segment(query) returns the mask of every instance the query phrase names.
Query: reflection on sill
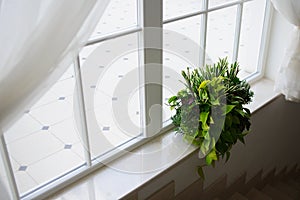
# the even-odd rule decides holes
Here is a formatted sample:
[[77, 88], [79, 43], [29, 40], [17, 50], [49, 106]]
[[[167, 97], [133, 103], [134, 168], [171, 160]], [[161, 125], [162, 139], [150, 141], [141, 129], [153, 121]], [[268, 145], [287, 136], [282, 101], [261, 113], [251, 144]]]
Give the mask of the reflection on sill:
[[274, 89], [274, 83], [272, 80], [265, 78], [263, 78], [251, 84], [251, 89], [253, 90], [254, 94], [253, 102], [251, 102], [247, 107], [252, 111], [250, 112], [254, 113], [261, 108], [280, 95], [280, 94], [275, 92]]

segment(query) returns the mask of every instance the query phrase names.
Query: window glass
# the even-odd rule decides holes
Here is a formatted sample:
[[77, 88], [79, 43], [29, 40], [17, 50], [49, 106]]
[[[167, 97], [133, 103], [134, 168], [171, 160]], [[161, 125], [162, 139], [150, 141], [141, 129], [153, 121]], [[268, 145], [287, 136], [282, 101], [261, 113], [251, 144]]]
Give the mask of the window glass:
[[202, 7], [202, 1], [204, 0], [163, 0], [163, 18], [164, 20], [169, 19], [187, 14], [198, 11], [200, 11]]
[[[82, 78], [84, 106], [87, 119], [88, 136], [90, 149], [84, 145], [82, 137], [82, 121], [79, 104], [73, 64], [57, 82], [36, 104], [24, 111], [24, 115], [4, 134], [12, 165], [12, 169], [21, 195], [40, 187], [62, 176], [86, 163], [85, 151], [90, 151], [93, 160], [100, 159], [102, 155], [106, 154], [135, 138], [143, 135], [141, 125], [143, 109], [142, 103], [146, 97], [141, 89], [144, 76], [141, 63], [144, 52], [138, 49], [141, 41], [140, 33], [134, 33], [84, 47], [79, 54], [79, 61]], [[169, 98], [185, 87], [181, 72], [187, 68], [203, 67], [199, 65], [202, 52], [200, 41], [204, 36], [202, 23], [202, 15], [199, 15], [170, 23], [164, 24], [163, 29], [163, 122], [169, 120], [172, 114], [167, 104]], [[255, 0], [244, 3], [240, 38], [238, 59], [242, 68], [241, 76], [245, 77], [257, 71], [266, 0]], [[216, 63], [219, 58], [227, 57], [230, 63], [233, 58], [233, 51], [235, 40], [235, 33], [237, 14], [237, 5], [207, 13], [206, 56], [206, 64]], [[137, 0], [111, 0], [91, 37], [93, 39], [138, 26], [137, 10], [138, 6]], [[163, 21], [202, 10], [203, 0], [163, 0]], [[221, 6], [238, 0], [208, 0], [209, 8]], [[0, 162], [0, 176], [2, 180], [6, 180], [4, 169]]]
[[260, 50], [261, 40], [263, 25], [264, 17], [264, 13], [266, 1], [264, 0], [256, 0], [254, 1], [248, 2], [244, 4], [243, 14], [242, 19], [241, 34], [240, 38], [239, 51], [238, 60], [242, 68], [240, 75], [243, 77], [249, 76], [248, 75], [257, 71], [257, 68]]
[[209, 63], [213, 62], [213, 63], [217, 62], [219, 58], [228, 57], [228, 61], [231, 62], [232, 60], [234, 42], [235, 30], [236, 15], [237, 7], [233, 6], [234, 7], [230, 7], [208, 13], [208, 21], [206, 49], [206, 53], [208, 54], [208, 58], [206, 58], [206, 62]]
[[209, 8], [212, 8], [218, 6], [224, 5], [230, 3], [238, 1], [236, 0], [208, 0], [209, 2]]
[[95, 158], [115, 148], [129, 140], [141, 134], [140, 123], [139, 74], [139, 55], [137, 50], [138, 44], [138, 32], [84, 48], [81, 53], [81, 57], [84, 95], [87, 112], [87, 118], [92, 157]]
[[85, 162], [83, 155], [79, 152], [83, 150], [82, 140], [77, 124], [74, 117], [74, 112], [77, 108], [73, 106], [74, 91], [75, 83], [73, 65], [44, 96], [34, 105], [29, 109], [25, 111], [23, 116], [5, 133], [5, 138], [18, 188], [21, 194], [22, 194], [36, 187], [44, 184], [64, 174], [81, 165]]
[[137, 26], [137, 0], [110, 0], [110, 1], [107, 7], [95, 29], [91, 37], [91, 39], [97, 38], [97, 37], [109, 34], [110, 33], [117, 32], [128, 28]]
[[172, 95], [176, 95], [178, 91], [184, 87], [184, 80], [181, 75], [181, 71], [187, 69], [187, 67], [191, 68], [198, 67], [199, 65], [200, 45], [199, 47], [200, 39], [200, 23], [201, 17], [197, 16], [170, 23], [164, 25], [163, 38], [163, 104], [164, 111], [163, 116], [164, 121], [168, 120], [171, 116], [171, 112], [169, 107], [167, 106], [168, 100]]

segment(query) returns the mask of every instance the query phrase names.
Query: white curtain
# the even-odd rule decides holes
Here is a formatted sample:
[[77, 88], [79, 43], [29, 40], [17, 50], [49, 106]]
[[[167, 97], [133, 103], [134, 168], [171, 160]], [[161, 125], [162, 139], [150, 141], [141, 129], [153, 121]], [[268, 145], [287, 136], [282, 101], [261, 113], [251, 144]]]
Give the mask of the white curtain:
[[0, 0], [0, 134], [6, 130], [18, 117], [47, 91], [47, 90], [66, 70], [70, 65], [73, 59], [91, 34], [107, 5], [110, 0]]
[[[45, 93], [66, 70], [92, 32], [108, 4], [109, 0], [0, 0], [0, 135], [28, 108]], [[9, 199], [4, 185], [0, 178], [0, 199]]]
[[300, 0], [271, 0], [276, 10], [282, 15], [291, 23], [296, 26], [290, 36], [290, 43], [286, 51], [283, 62], [279, 71], [275, 84], [275, 90], [284, 94], [287, 100], [295, 101], [300, 103]]

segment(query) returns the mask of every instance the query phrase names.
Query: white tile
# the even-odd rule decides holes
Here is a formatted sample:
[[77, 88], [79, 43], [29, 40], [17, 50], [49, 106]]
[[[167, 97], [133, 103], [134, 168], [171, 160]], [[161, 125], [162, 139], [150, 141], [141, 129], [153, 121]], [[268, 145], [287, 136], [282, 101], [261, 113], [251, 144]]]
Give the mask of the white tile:
[[64, 148], [64, 144], [60, 141], [48, 131], [44, 130], [40, 131], [32, 134], [24, 138], [18, 140], [9, 144], [8, 145], [8, 150], [11, 156], [21, 165], [27, 165], [38, 161]]
[[114, 74], [108, 71], [112, 70], [110, 69], [109, 68], [105, 75], [102, 76], [101, 79], [98, 80], [97, 85], [97, 90], [99, 90], [103, 92], [111, 97], [113, 97], [114, 89], [119, 84], [117, 83], [121, 80], [116, 76], [118, 75], [112, 76], [108, 74]]
[[[112, 97], [98, 90], [96, 90], [93, 96], [93, 100], [89, 102], [93, 102], [93, 105], [87, 105], [88, 108], [92, 107], [93, 108], [97, 108], [105, 105], [108, 106], [106, 105], [111, 105], [112, 99]], [[85, 101], [88, 102], [88, 101], [89, 100]]]
[[27, 173], [31, 175], [35, 181], [37, 181], [39, 184], [44, 183], [60, 175], [62, 175], [67, 172], [80, 165], [83, 164], [83, 160], [77, 155], [69, 149], [65, 149], [60, 151], [53, 154], [45, 159], [43, 159], [29, 166], [27, 170], [26, 169]]
[[17, 185], [19, 190], [21, 194], [27, 192], [29, 190], [30, 190], [38, 185], [28, 173], [24, 171], [18, 171], [14, 173], [16, 180]]
[[130, 116], [131, 123], [132, 123], [136, 126], [141, 127], [141, 116], [140, 118], [141, 115], [139, 111], [136, 111], [140, 114], [136, 114], [136, 112], [131, 115]]
[[84, 152], [85, 149], [87, 149], [83, 144], [82, 142], [78, 142], [74, 144], [73, 145], [71, 149], [71, 151], [73, 151], [75, 153], [83, 160], [85, 159]]
[[121, 112], [117, 113], [114, 113], [111, 106], [100, 106], [92, 112], [89, 113], [90, 117], [95, 116], [98, 124], [102, 126], [112, 126], [112, 124], [114, 124], [116, 117], [115, 115], [121, 115], [125, 114]]
[[90, 141], [90, 145], [92, 157], [98, 156], [104, 153], [113, 148], [114, 148], [114, 146], [101, 132], [99, 133], [92, 133], [89, 135]]
[[67, 79], [64, 80], [60, 81], [59, 81], [52, 87], [52, 91], [56, 94], [60, 96], [68, 96], [74, 93], [75, 85], [75, 78], [71, 78]]
[[50, 103], [46, 105], [30, 111], [30, 113], [33, 117], [44, 125], [51, 125], [64, 120], [71, 117], [73, 114], [73, 109], [71, 105], [67, 102], [57, 100], [57, 101]]
[[28, 114], [24, 114], [21, 118], [12, 125], [10, 129], [7, 130], [4, 134], [6, 142], [7, 143], [13, 142], [14, 141], [20, 138], [24, 137], [41, 129], [42, 127], [43, 126], [39, 123]]
[[74, 67], [72, 63], [71, 65], [64, 74], [60, 77], [59, 81], [65, 80], [71, 78], [75, 77], [74, 76], [74, 68], [72, 67]]
[[20, 165], [20, 164], [16, 162], [14, 158], [10, 157], [10, 161], [12, 166], [13, 171], [17, 171], [19, 169]]
[[74, 110], [74, 96], [75, 94], [71, 95], [65, 97], [65, 101], [69, 103], [73, 108]]
[[[105, 134], [109, 136], [110, 135], [116, 136], [120, 135], [120, 137], [124, 137], [122, 135], [126, 136], [126, 138], [130, 138], [134, 137], [138, 135], [142, 132], [141, 126], [139, 123], [135, 122], [130, 118], [126, 118], [128, 119], [124, 119], [120, 120], [112, 125], [110, 132], [110, 134]], [[139, 121], [138, 119], [137, 121]]]
[[[96, 133], [101, 131], [101, 127], [104, 126], [98, 121], [97, 120], [97, 116], [96, 118], [95, 112], [94, 110], [90, 110], [86, 112], [87, 120], [88, 132], [91, 133]], [[107, 124], [105, 125], [110, 125], [108, 124]]]
[[[129, 139], [133, 137], [134, 133], [124, 131], [117, 127], [113, 126], [114, 127], [111, 127], [109, 131], [105, 132], [103, 130], [103, 135], [106, 139], [106, 140], [110, 142], [110, 144], [114, 147], [116, 147], [123, 143], [124, 143], [129, 140]], [[139, 133], [137, 128], [136, 134], [140, 134]]]
[[57, 100], [58, 96], [58, 95], [54, 93], [52, 89], [50, 88], [35, 104], [30, 108], [33, 109], [34, 109], [47, 104], [52, 102], [56, 100]]
[[74, 118], [72, 117], [56, 124], [51, 126], [50, 127], [49, 131], [66, 144], [72, 144], [81, 141], [81, 137], [80, 133], [79, 133], [74, 121]]
[[[100, 35], [104, 35], [113, 32], [121, 30], [137, 24], [137, 9], [136, 11], [137, 5], [136, 6], [137, 2], [136, 0], [127, 0], [125, 1], [110, 1], [104, 13], [96, 27], [91, 37], [92, 38], [94, 38]], [[128, 12], [123, 12], [126, 11]]]
[[[131, 138], [125, 134], [122, 133], [118, 130], [117, 132], [113, 131], [113, 133], [109, 131], [105, 131], [97, 133], [92, 133], [89, 135], [90, 141], [90, 146], [92, 158], [96, 157], [103, 154], [108, 151], [116, 147], [122, 143], [127, 141]], [[75, 151], [77, 152], [83, 156], [83, 150], [79, 148]], [[117, 133], [119, 134], [114, 134]]]
[[[112, 97], [97, 89], [98, 88], [93, 88], [87, 87], [84, 91], [84, 97], [86, 110], [90, 110], [96, 108], [100, 106], [106, 106], [110, 104], [111, 104], [112, 98]], [[77, 103], [77, 96], [74, 96], [71, 100], [75, 102], [71, 102], [73, 103]], [[78, 109], [78, 104], [74, 105], [74, 109]], [[73, 95], [77, 95], [76, 93]], [[68, 101], [70, 101], [69, 99]]]

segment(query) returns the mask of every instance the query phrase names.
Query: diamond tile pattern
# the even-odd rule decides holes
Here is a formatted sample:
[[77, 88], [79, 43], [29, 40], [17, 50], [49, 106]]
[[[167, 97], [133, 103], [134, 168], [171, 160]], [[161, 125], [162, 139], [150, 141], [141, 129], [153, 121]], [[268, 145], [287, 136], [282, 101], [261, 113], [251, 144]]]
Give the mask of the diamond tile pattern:
[[18, 170], [21, 171], [26, 171], [27, 167], [28, 166], [20, 166]]
[[51, 127], [48, 126], [43, 126], [41, 130], [47, 130]]
[[64, 149], [71, 149], [72, 147], [72, 145], [68, 144], [67, 143], [64, 147]]

